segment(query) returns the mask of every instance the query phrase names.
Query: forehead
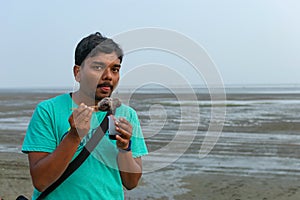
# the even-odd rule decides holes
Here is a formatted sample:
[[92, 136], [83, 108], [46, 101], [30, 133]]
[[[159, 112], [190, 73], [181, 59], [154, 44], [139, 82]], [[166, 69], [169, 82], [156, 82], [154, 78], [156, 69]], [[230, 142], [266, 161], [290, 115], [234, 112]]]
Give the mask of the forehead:
[[84, 62], [86, 63], [101, 62], [105, 63], [106, 64], [112, 63], [115, 64], [120, 64], [120, 60], [115, 52], [110, 53], [108, 54], [99, 52], [95, 55], [91, 57], [87, 57]]

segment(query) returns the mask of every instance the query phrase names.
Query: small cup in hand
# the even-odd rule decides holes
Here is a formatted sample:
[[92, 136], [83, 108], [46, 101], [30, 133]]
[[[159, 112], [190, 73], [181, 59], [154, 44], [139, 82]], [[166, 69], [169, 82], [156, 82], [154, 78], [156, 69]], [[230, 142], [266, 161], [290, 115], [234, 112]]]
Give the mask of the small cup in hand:
[[115, 119], [117, 122], [117, 119], [116, 118], [112, 116], [108, 116], [109, 124], [108, 123], [109, 127], [109, 130], [108, 128], [109, 134], [109, 138], [113, 140], [116, 140], [116, 135], [120, 135], [120, 133], [116, 131], [115, 123]]

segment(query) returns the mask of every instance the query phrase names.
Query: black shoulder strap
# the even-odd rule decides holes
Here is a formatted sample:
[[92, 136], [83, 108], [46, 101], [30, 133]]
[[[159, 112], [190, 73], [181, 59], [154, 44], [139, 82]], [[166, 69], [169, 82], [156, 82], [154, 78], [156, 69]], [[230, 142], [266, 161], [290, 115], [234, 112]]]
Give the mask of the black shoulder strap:
[[58, 179], [43, 192], [40, 195], [36, 200], [40, 200], [44, 198], [50, 193], [54, 190], [72, 174], [75, 170], [79, 168], [81, 164], [85, 161], [90, 154], [97, 145], [104, 135], [105, 133], [108, 129], [108, 117], [107, 117], [110, 113], [108, 112], [102, 122], [86, 145], [84, 147], [77, 157], [69, 164], [67, 168], [64, 172], [59, 179]]

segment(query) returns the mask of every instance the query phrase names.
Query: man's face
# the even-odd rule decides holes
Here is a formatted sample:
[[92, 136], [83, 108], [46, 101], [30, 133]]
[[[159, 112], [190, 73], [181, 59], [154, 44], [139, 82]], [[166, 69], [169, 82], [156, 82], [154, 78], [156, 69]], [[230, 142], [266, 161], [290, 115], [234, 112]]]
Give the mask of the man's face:
[[75, 76], [76, 80], [80, 82], [80, 91], [84, 93], [85, 95], [98, 101], [106, 97], [110, 96], [117, 85], [119, 80], [120, 61], [115, 52], [108, 54], [103, 53], [99, 53], [95, 56], [86, 58], [82, 64], [79, 68], [79, 73]]

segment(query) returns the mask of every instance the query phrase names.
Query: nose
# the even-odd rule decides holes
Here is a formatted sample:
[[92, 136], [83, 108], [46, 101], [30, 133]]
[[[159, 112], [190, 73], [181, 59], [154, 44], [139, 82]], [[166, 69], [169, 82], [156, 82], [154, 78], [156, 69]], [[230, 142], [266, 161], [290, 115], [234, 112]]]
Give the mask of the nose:
[[109, 67], [106, 67], [106, 68], [103, 73], [101, 78], [103, 79], [101, 80], [106, 80], [111, 81], [112, 79], [112, 73]]

